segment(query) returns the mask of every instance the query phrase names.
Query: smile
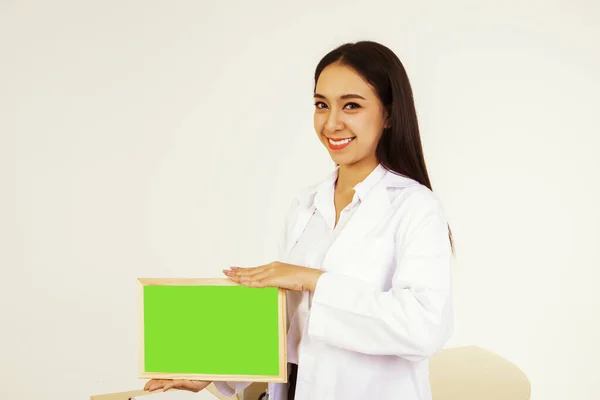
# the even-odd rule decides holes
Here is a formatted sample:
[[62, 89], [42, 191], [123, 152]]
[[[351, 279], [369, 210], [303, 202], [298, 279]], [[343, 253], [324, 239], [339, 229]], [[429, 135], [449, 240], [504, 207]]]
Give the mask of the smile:
[[348, 146], [355, 138], [356, 137], [351, 137], [353, 138], [348, 138], [337, 140], [335, 140], [328, 138], [329, 147], [333, 150], [340, 150]]

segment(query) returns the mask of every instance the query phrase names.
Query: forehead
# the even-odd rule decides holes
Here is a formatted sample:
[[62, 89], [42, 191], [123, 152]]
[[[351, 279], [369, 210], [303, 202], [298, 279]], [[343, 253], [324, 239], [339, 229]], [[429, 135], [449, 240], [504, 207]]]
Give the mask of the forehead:
[[375, 96], [375, 92], [367, 82], [357, 73], [349, 67], [337, 64], [332, 64], [325, 68], [319, 76], [316, 86], [316, 92], [329, 98], [334, 98], [346, 94], [359, 94], [366, 98], [371, 98]]

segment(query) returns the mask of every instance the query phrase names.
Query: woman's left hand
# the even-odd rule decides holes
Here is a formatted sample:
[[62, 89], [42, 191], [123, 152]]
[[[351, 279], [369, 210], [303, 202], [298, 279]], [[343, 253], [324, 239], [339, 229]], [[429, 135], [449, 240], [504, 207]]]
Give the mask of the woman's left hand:
[[316, 269], [277, 262], [272, 262], [268, 264], [251, 268], [231, 267], [230, 270], [223, 270], [224, 274], [233, 281], [249, 287], [276, 287], [296, 291], [314, 291], [319, 278], [324, 271]]

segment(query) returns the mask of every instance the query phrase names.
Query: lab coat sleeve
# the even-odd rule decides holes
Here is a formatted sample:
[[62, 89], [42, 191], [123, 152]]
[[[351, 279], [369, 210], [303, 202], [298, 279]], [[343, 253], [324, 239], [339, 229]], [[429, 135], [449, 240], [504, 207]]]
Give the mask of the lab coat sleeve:
[[326, 272], [320, 277], [314, 293], [308, 323], [308, 333], [310, 337], [347, 350], [374, 355], [394, 355], [414, 361], [425, 359], [441, 349], [451, 335], [453, 328], [451, 292], [451, 252], [446, 221], [440, 208], [434, 207], [415, 220], [411, 228], [396, 234], [395, 264], [390, 291], [381, 291], [368, 282], [340, 273]]

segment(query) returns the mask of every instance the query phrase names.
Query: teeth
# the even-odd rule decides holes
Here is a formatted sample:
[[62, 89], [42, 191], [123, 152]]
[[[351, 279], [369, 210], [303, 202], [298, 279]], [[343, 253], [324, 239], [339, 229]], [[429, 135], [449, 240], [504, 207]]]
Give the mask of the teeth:
[[349, 139], [344, 139], [339, 141], [335, 141], [331, 139], [329, 139], [329, 141], [332, 145], [336, 145], [337, 146], [349, 143], [354, 138], [347, 138]]

